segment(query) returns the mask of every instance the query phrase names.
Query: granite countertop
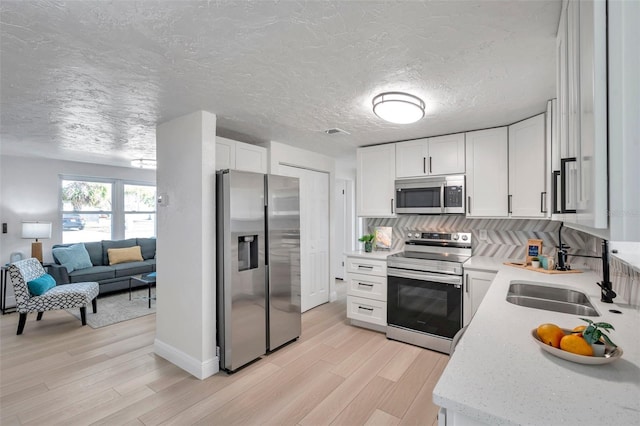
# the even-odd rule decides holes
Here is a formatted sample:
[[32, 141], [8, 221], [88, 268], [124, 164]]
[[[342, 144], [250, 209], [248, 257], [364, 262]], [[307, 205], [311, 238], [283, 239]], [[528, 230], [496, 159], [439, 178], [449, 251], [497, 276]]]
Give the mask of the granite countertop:
[[[438, 405], [472, 419], [491, 425], [514, 424], [542, 425], [561, 424], [640, 424], [640, 340], [638, 336], [640, 309], [625, 305], [603, 304], [599, 297], [598, 276], [591, 272], [576, 274], [550, 275], [499, 265], [498, 274], [456, 349], [433, 392], [433, 400]], [[579, 316], [535, 309], [514, 305], [505, 300], [511, 280], [522, 280], [540, 282], [558, 287], [573, 288], [589, 295], [592, 303], [602, 316], [591, 319], [612, 323], [616, 330], [609, 335], [624, 351], [622, 358], [607, 365], [582, 365], [558, 358], [544, 351], [533, 340], [530, 331], [542, 323], [554, 323], [563, 328], [571, 328], [584, 323]], [[623, 314], [610, 313], [609, 309], [619, 309]], [[482, 259], [475, 259], [481, 265]]]
[[371, 259], [386, 260], [388, 256], [401, 252], [403, 250], [374, 250], [373, 252], [355, 251], [344, 252], [346, 256], [366, 258]]

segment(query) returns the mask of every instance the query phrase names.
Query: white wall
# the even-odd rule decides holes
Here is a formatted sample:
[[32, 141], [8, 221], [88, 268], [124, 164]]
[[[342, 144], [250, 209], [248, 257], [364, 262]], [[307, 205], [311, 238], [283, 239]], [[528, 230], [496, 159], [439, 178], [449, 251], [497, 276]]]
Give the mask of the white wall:
[[[43, 240], [43, 261], [52, 262], [51, 247], [62, 242], [62, 230], [59, 209], [60, 175], [67, 175], [122, 179], [155, 184], [155, 171], [131, 168], [98, 165], [86, 163], [2, 155], [0, 159], [0, 223], [8, 223], [8, 234], [0, 234], [0, 263], [4, 264], [8, 262], [12, 252], [22, 252], [27, 258], [31, 253], [31, 240], [21, 239], [21, 222], [31, 220], [48, 221], [52, 222], [52, 239]], [[9, 285], [7, 299], [7, 306], [14, 306], [13, 289]]]
[[215, 151], [216, 115], [207, 112], [199, 111], [157, 126], [157, 193], [167, 202], [157, 208], [157, 268], [158, 274], [155, 352], [198, 378], [203, 379], [218, 372], [219, 362], [216, 356], [215, 297], [216, 272], [215, 233]]
[[[268, 144], [269, 154], [269, 173], [278, 174], [280, 165], [285, 165], [299, 167], [317, 171], [325, 172], [329, 174], [329, 197], [330, 203], [329, 210], [330, 214], [329, 223], [330, 234], [329, 239], [329, 260], [333, 259], [333, 247], [335, 246], [334, 223], [334, 216], [335, 184], [336, 174], [335, 159], [331, 157], [324, 155], [290, 146], [279, 142], [272, 141]], [[335, 277], [332, 266], [330, 269], [330, 281], [329, 285], [330, 301], [337, 300], [337, 294], [335, 288]]]

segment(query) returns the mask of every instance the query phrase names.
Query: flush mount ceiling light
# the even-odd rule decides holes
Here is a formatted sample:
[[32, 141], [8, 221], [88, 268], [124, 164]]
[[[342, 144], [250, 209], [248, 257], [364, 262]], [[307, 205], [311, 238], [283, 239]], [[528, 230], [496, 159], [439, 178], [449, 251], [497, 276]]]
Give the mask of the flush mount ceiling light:
[[148, 159], [136, 159], [131, 161], [131, 165], [134, 167], [146, 169], [156, 169], [156, 160]]
[[373, 110], [376, 115], [386, 121], [398, 124], [407, 124], [416, 122], [423, 118], [425, 114], [425, 103], [418, 97], [402, 92], [387, 92], [378, 95], [373, 98]]

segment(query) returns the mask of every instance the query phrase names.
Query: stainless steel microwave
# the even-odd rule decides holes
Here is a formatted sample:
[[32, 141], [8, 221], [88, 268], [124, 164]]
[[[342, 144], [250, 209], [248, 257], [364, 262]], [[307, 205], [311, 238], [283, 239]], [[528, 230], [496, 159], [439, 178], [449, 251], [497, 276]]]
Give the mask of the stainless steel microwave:
[[401, 214], [465, 214], [465, 175], [453, 175], [451, 176], [444, 176], [397, 180], [395, 182], [395, 195], [396, 213]]

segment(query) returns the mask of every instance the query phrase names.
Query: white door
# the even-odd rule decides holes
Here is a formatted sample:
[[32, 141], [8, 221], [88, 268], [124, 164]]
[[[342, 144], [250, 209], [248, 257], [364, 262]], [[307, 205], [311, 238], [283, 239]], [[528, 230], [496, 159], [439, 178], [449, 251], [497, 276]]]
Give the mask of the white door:
[[284, 175], [300, 178], [300, 224], [301, 274], [301, 308], [303, 312], [329, 301], [329, 271], [330, 267], [329, 256], [329, 175], [323, 172], [319, 172], [301, 168], [281, 165], [278, 170]]
[[335, 279], [344, 279], [344, 262], [345, 258], [344, 253], [346, 251], [345, 242], [346, 226], [346, 180], [340, 179], [336, 179], [335, 186], [335, 203], [334, 226], [334, 251], [333, 258]]

